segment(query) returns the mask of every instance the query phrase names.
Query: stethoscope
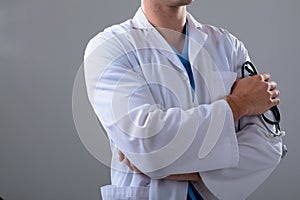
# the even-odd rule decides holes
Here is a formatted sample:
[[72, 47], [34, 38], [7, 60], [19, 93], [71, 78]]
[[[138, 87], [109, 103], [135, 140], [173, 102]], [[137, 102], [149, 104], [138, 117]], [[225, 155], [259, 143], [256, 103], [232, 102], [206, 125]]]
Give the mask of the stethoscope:
[[[268, 112], [270, 112], [271, 113], [273, 117], [272, 118], [274, 119], [270, 119], [270, 117], [267, 117], [267, 114], [263, 114], [258, 116], [261, 121], [266, 128], [268, 132], [267, 135], [270, 138], [280, 137], [284, 137], [286, 134], [286, 132], [280, 129], [280, 123], [281, 117], [280, 112], [277, 106], [273, 106]], [[245, 74], [246, 70], [249, 74], [249, 76], [253, 76], [258, 74], [258, 72], [256, 68], [252, 62], [248, 61], [247, 61], [242, 65], [241, 72], [241, 77], [244, 78], [245, 76]], [[283, 145], [282, 148], [283, 149], [282, 158], [287, 153], [287, 149], [286, 145]], [[275, 127], [275, 131], [270, 129], [268, 125], [267, 124], [276, 126]]]

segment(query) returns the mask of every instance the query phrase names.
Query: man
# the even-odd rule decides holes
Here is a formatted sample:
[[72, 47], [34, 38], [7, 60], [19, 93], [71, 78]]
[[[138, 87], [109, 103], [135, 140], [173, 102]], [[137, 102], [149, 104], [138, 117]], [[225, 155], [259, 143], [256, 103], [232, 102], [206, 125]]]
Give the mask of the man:
[[[110, 140], [113, 153], [111, 175], [112, 185], [103, 187], [101, 192], [103, 199], [219, 199], [245, 199], [266, 179], [279, 163], [281, 155], [281, 138], [266, 138], [267, 130], [257, 117], [279, 103], [279, 93], [276, 83], [271, 81], [268, 72], [237, 80], [242, 64], [249, 60], [247, 51], [242, 43], [225, 30], [211, 26], [199, 24], [186, 10], [186, 6], [193, 0], [141, 0], [141, 7], [133, 18], [119, 25], [112, 26], [89, 41], [85, 54], [85, 75], [89, 99]], [[239, 120], [239, 129], [236, 125]]]

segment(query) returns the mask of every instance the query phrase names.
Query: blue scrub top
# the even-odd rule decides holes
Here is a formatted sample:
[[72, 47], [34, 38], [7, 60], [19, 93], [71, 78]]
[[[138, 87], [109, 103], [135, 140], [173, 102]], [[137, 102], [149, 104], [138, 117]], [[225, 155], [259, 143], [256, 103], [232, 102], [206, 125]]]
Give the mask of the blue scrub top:
[[184, 66], [187, 72], [189, 79], [192, 91], [193, 98], [194, 100], [194, 96], [195, 86], [194, 79], [192, 69], [189, 61], [188, 54], [188, 42], [189, 44], [188, 35], [188, 24], [186, 21], [185, 28], [185, 39], [184, 46], [182, 52], [183, 53], [179, 53], [175, 47], [171, 45], [170, 45], [177, 55], [180, 60]]

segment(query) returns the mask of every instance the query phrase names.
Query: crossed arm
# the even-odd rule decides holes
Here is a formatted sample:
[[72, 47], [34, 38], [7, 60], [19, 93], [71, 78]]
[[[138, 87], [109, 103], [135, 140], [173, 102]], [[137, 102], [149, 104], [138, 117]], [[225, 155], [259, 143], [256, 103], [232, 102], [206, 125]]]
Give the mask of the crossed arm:
[[[231, 109], [233, 114], [234, 120], [236, 123], [241, 117], [245, 116], [258, 115], [264, 113], [272, 107], [280, 103], [279, 97], [280, 93], [275, 82], [270, 81], [270, 75], [267, 73], [263, 73], [252, 77], [247, 77], [236, 81], [231, 90], [231, 94], [226, 97], [225, 98]], [[163, 178], [169, 180], [184, 181], [200, 181], [202, 176], [197, 172], [192, 173], [184, 174], [174, 174]], [[124, 154], [120, 151], [118, 151], [119, 157], [119, 161], [124, 163], [133, 171], [139, 173], [143, 173], [138, 169], [136, 168]]]

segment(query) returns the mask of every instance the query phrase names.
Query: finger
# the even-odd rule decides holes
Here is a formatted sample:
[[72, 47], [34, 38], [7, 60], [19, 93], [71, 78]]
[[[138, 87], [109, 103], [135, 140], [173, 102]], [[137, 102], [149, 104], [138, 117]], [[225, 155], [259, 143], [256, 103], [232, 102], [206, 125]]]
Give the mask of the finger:
[[271, 76], [269, 75], [271, 74], [265, 72], [257, 75], [260, 76], [261, 80], [264, 81], [268, 82], [269, 81]]
[[125, 156], [122, 151], [118, 150], [119, 160], [121, 162], [124, 160]]
[[277, 87], [277, 83], [273, 81], [272, 80], [269, 84], [269, 90], [275, 90]]
[[134, 169], [131, 165], [131, 162], [125, 157], [124, 161], [126, 165], [130, 168], [130, 170], [134, 171]]
[[280, 99], [278, 98], [273, 98], [275, 99], [271, 99], [272, 108], [273, 106], [277, 106], [280, 102]]
[[129, 159], [125, 157], [124, 161], [126, 165], [130, 168], [130, 170], [134, 171], [138, 173], [142, 173], [139, 169], [135, 167], [136, 166], [132, 164]]
[[131, 163], [130, 164], [134, 171], [138, 173], [143, 173], [137, 168], [136, 167], [136, 166]]
[[279, 97], [280, 95], [280, 91], [278, 90], [273, 90], [269, 92], [271, 93], [271, 98], [274, 99]]

